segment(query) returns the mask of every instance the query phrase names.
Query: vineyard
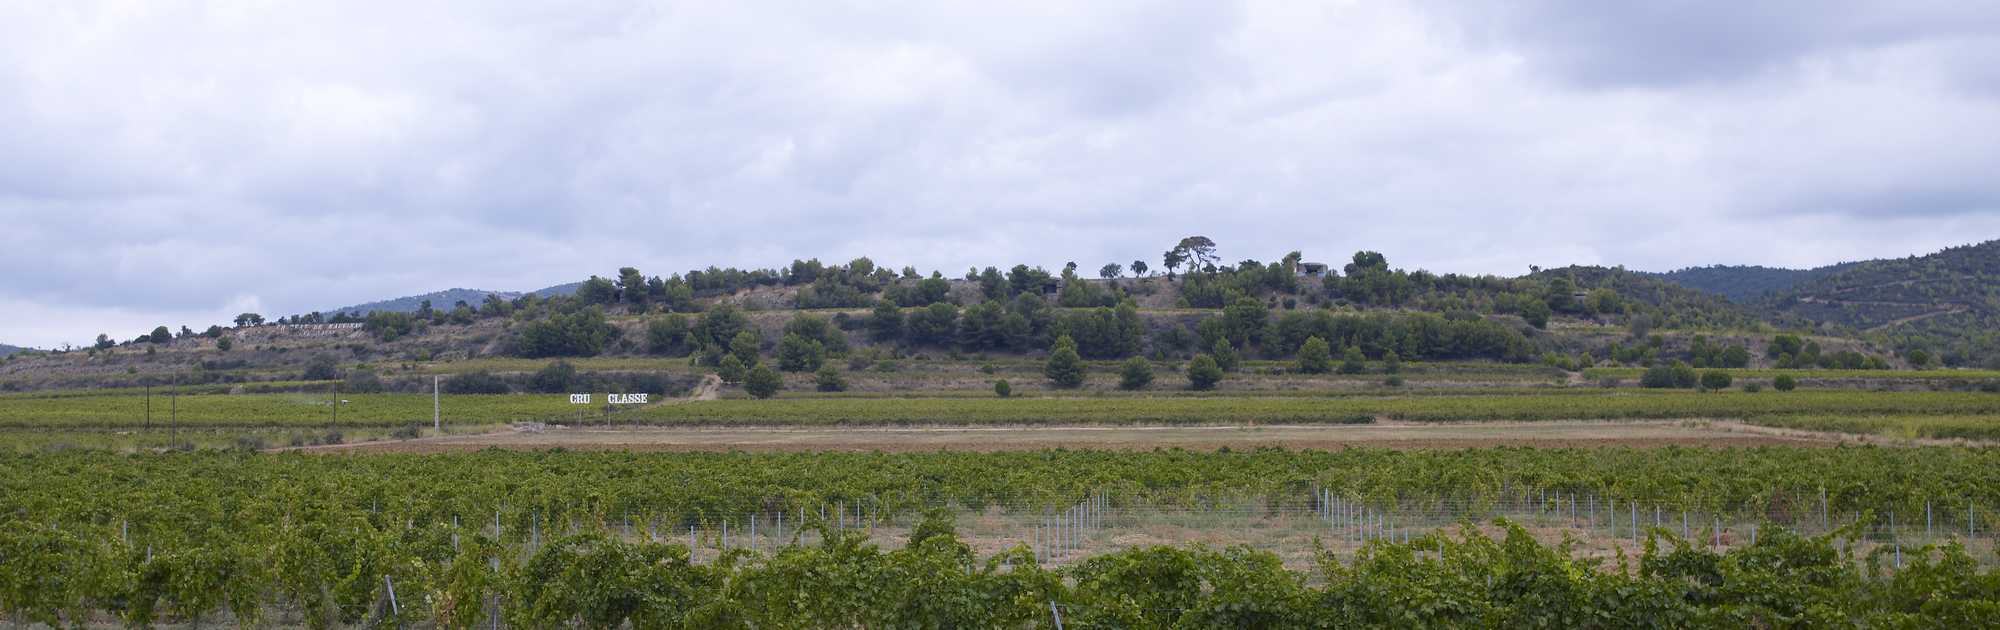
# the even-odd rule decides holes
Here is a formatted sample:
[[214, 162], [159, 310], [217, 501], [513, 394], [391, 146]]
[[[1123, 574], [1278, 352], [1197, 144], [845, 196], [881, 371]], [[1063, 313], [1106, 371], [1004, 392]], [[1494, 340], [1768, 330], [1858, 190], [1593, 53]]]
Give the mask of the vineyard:
[[673, 424], [999, 424], [1255, 422], [1260, 423], [1355, 423], [1381, 418], [1416, 421], [1446, 421], [1671, 418], [1753, 418], [1770, 416], [1961, 415], [2000, 415], [2000, 395], [1972, 392], [1878, 392], [1839, 390], [1756, 393], [1577, 389], [1513, 395], [1167, 398], [941, 398], [722, 400], [704, 404], [650, 408], [619, 417], [622, 422]]
[[[51, 624], [213, 622], [336, 625], [738, 627], [1050, 627], [1059, 613], [1068, 627], [1311, 627], [1319, 625], [1571, 625], [1581, 617], [1616, 625], [1677, 620], [1669, 625], [1988, 624], [2000, 607], [2000, 582], [1951, 529], [1986, 537], [2000, 522], [2000, 452], [1968, 449], [1654, 450], [1495, 450], [1456, 452], [1300, 451], [1119, 453], [676, 455], [487, 452], [460, 456], [318, 457], [207, 453], [131, 456], [72, 452], [0, 457], [0, 586], [0, 613]], [[1259, 511], [1322, 522], [1326, 550], [1308, 568], [1291, 568], [1269, 551], [1240, 546], [1145, 546], [1085, 555], [1052, 554], [1049, 541], [1080, 540], [1143, 507], [1196, 513], [1246, 497]], [[1498, 528], [1439, 522], [1414, 530], [1400, 516], [1443, 505], [1492, 507], [1519, 500], [1576, 514], [1579, 492], [1634, 511], [1633, 526], [1616, 534], [1644, 542], [1616, 565], [1532, 535], [1522, 514]], [[995, 511], [1061, 516], [1053, 528], [1023, 528], [1009, 545], [977, 553], [957, 533], [961, 523]], [[1773, 524], [1727, 542], [1700, 524], [1725, 517], [1765, 522], [1829, 512], [1832, 534], [1805, 539]], [[1868, 525], [1901, 514], [1909, 542], [1867, 544]], [[1638, 520], [1638, 507], [1701, 511], [1694, 527]], [[1971, 516], [1942, 533], [1908, 529], [1934, 511]], [[900, 540], [870, 535], [879, 525]]]

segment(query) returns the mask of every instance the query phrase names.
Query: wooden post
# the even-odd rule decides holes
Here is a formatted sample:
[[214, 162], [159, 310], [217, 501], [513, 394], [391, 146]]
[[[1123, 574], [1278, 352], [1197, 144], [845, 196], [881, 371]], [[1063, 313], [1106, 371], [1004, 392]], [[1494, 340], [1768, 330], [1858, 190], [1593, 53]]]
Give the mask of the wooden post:
[[441, 400], [439, 384], [441, 378], [437, 375], [433, 375], [433, 382], [434, 406], [434, 431], [441, 433]]

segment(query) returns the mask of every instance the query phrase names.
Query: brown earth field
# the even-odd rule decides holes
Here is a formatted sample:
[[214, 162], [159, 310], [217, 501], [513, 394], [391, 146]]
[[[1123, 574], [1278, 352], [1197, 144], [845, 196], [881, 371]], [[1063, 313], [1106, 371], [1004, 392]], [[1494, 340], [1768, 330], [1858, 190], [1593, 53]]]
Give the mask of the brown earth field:
[[1450, 449], [1506, 446], [1556, 448], [1689, 446], [1693, 447], [1828, 446], [1857, 440], [1851, 436], [1769, 429], [1724, 421], [1661, 420], [1657, 421], [1560, 421], [1471, 423], [1381, 423], [1366, 425], [1297, 425], [946, 427], [831, 427], [805, 428], [517, 427], [486, 433], [298, 448], [312, 452], [461, 452], [492, 448], [531, 450], [547, 449], [680, 452], [719, 451], [848, 451], [852, 452], [983, 451], [1033, 450], [1056, 448], [1122, 450], [1252, 448], [1269, 446], [1329, 450], [1353, 447], [1405, 449]]

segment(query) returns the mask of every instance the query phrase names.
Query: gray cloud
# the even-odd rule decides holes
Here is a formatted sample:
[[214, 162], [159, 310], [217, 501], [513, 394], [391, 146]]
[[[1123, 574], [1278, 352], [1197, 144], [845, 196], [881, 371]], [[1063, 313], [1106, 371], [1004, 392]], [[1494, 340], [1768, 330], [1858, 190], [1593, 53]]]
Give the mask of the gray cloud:
[[1189, 232], [1215, 236], [1229, 259], [1273, 259], [1294, 248], [1328, 261], [1360, 248], [1384, 250], [1397, 265], [1473, 273], [1521, 273], [1531, 264], [1603, 263], [1655, 269], [1716, 262], [1802, 265], [1923, 251], [2000, 234], [2000, 190], [1982, 170], [2000, 159], [1995, 10], [1959, 3], [1676, 3], [1671, 10], [1600, 3], [1311, 4], [1258, 1], [1223, 3], [802, 4], [661, 2], [624, 5], [342, 2], [262, 6], [173, 1], [0, 6], [0, 263], [0, 341], [46, 345], [136, 334], [157, 324], [220, 322], [240, 309], [279, 314], [455, 286], [526, 290], [632, 265], [658, 274], [707, 265], [772, 266], [803, 256], [839, 262], [858, 255], [955, 275], [970, 265], [1151, 260]]

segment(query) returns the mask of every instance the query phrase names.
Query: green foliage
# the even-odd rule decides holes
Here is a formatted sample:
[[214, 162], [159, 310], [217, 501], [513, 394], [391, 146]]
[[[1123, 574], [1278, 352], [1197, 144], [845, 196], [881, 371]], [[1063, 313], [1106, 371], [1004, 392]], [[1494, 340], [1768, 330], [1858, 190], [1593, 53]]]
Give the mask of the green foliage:
[[1076, 348], [1075, 342], [1067, 335], [1058, 338], [1044, 368], [1044, 374], [1053, 386], [1059, 388], [1073, 388], [1081, 386], [1084, 381], [1084, 366]]
[[300, 376], [300, 380], [315, 381], [340, 379], [340, 373], [335, 360], [331, 355], [320, 354], [312, 357], [307, 363]]
[[[1297, 356], [1296, 368], [1301, 372], [1308, 374], [1323, 374], [1331, 372], [1333, 368], [1331, 349], [1325, 341], [1315, 336], [1307, 339], [1301, 346]], [[1349, 349], [1358, 355], [1359, 349]]]
[[1392, 350], [1384, 352], [1382, 359], [1384, 366], [1384, 372], [1388, 374], [1399, 374], [1401, 371], [1401, 358], [1397, 353]]
[[234, 343], [232, 339], [228, 337], [221, 337], [216, 340], [216, 349], [221, 352], [228, 352], [233, 349]]
[[764, 365], [757, 365], [751, 369], [745, 378], [744, 385], [745, 391], [756, 398], [763, 399], [771, 397], [783, 389], [783, 381], [779, 373]]
[[482, 395], [505, 394], [512, 390], [505, 381], [486, 371], [475, 371], [453, 376], [443, 381], [442, 388], [445, 393], [463, 395], [478, 394]]
[[1342, 362], [1338, 371], [1343, 374], [1361, 374], [1366, 372], [1365, 356], [1360, 348], [1351, 346], [1344, 349]]
[[735, 306], [728, 304], [718, 304], [703, 312], [693, 330], [694, 339], [697, 344], [718, 347], [727, 347], [738, 335], [749, 327], [748, 318]]
[[1234, 371], [1240, 366], [1240, 357], [1235, 348], [1227, 339], [1217, 339], [1212, 346], [1212, 358], [1221, 370]]
[[867, 326], [871, 338], [877, 341], [888, 342], [900, 340], [903, 336], [904, 316], [901, 309], [893, 301], [883, 300], [877, 303], [870, 316]]
[[1721, 370], [1708, 370], [1700, 374], [1700, 386], [1705, 389], [1712, 390], [1721, 390], [1726, 389], [1731, 386], [1733, 380], [1731, 376], [1728, 372]]
[[815, 375], [815, 386], [817, 391], [824, 392], [839, 392], [844, 391], [848, 388], [848, 384], [838, 369], [832, 365], [827, 365], [818, 369]]
[[761, 337], [753, 330], [744, 330], [737, 333], [729, 343], [730, 354], [745, 366], [753, 366], [760, 364]]
[[672, 356], [684, 356], [691, 350], [694, 340], [693, 328], [687, 316], [676, 313], [648, 320], [647, 325], [648, 352]]
[[1012, 390], [1010, 383], [1005, 379], [1000, 379], [994, 382], [994, 391], [997, 396], [1001, 398], [1006, 398], [1011, 396]]
[[1778, 376], [1773, 379], [1773, 388], [1782, 392], [1790, 392], [1797, 388], [1797, 380], [1792, 376], [1787, 374]]
[[585, 384], [584, 380], [573, 365], [565, 361], [556, 361], [537, 371], [530, 380], [529, 387], [530, 391], [547, 394], [576, 393], [583, 390]]
[[562, 356], [593, 356], [601, 353], [617, 330], [606, 321], [603, 311], [591, 306], [568, 314], [553, 314], [523, 327], [517, 342], [520, 355], [531, 358]]
[[1213, 358], [1205, 354], [1198, 354], [1188, 363], [1187, 374], [1191, 389], [1200, 390], [1207, 390], [1212, 389], [1224, 378], [1224, 372]]
[[1150, 362], [1140, 357], [1133, 357], [1122, 363], [1120, 371], [1120, 388], [1127, 390], [1136, 390], [1143, 389], [1150, 385], [1154, 378], [1153, 367]]
[[906, 318], [907, 339], [914, 345], [948, 346], [955, 342], [957, 329], [958, 309], [954, 304], [940, 302], [931, 304], [927, 307], [914, 310]]
[[[1699, 376], [1693, 367], [1681, 361], [1675, 361], [1670, 364], [1659, 364], [1648, 369], [1640, 379], [1641, 386], [1648, 388], [1673, 388], [1688, 389], [1695, 388], [1699, 383]], [[1728, 373], [1722, 373], [1726, 377]]]
[[716, 372], [719, 378], [725, 383], [734, 384], [742, 383], [746, 375], [746, 365], [733, 353], [722, 357]]
[[805, 372], [818, 370], [824, 363], [825, 350], [819, 341], [806, 338], [796, 333], [786, 333], [779, 344], [778, 351], [778, 359], [779, 369], [789, 372]]
[[1532, 326], [1538, 329], [1546, 329], [1547, 325], [1552, 314], [1552, 309], [1550, 305], [1541, 299], [1535, 298], [1528, 298], [1520, 301], [1520, 313], [1524, 320]]

